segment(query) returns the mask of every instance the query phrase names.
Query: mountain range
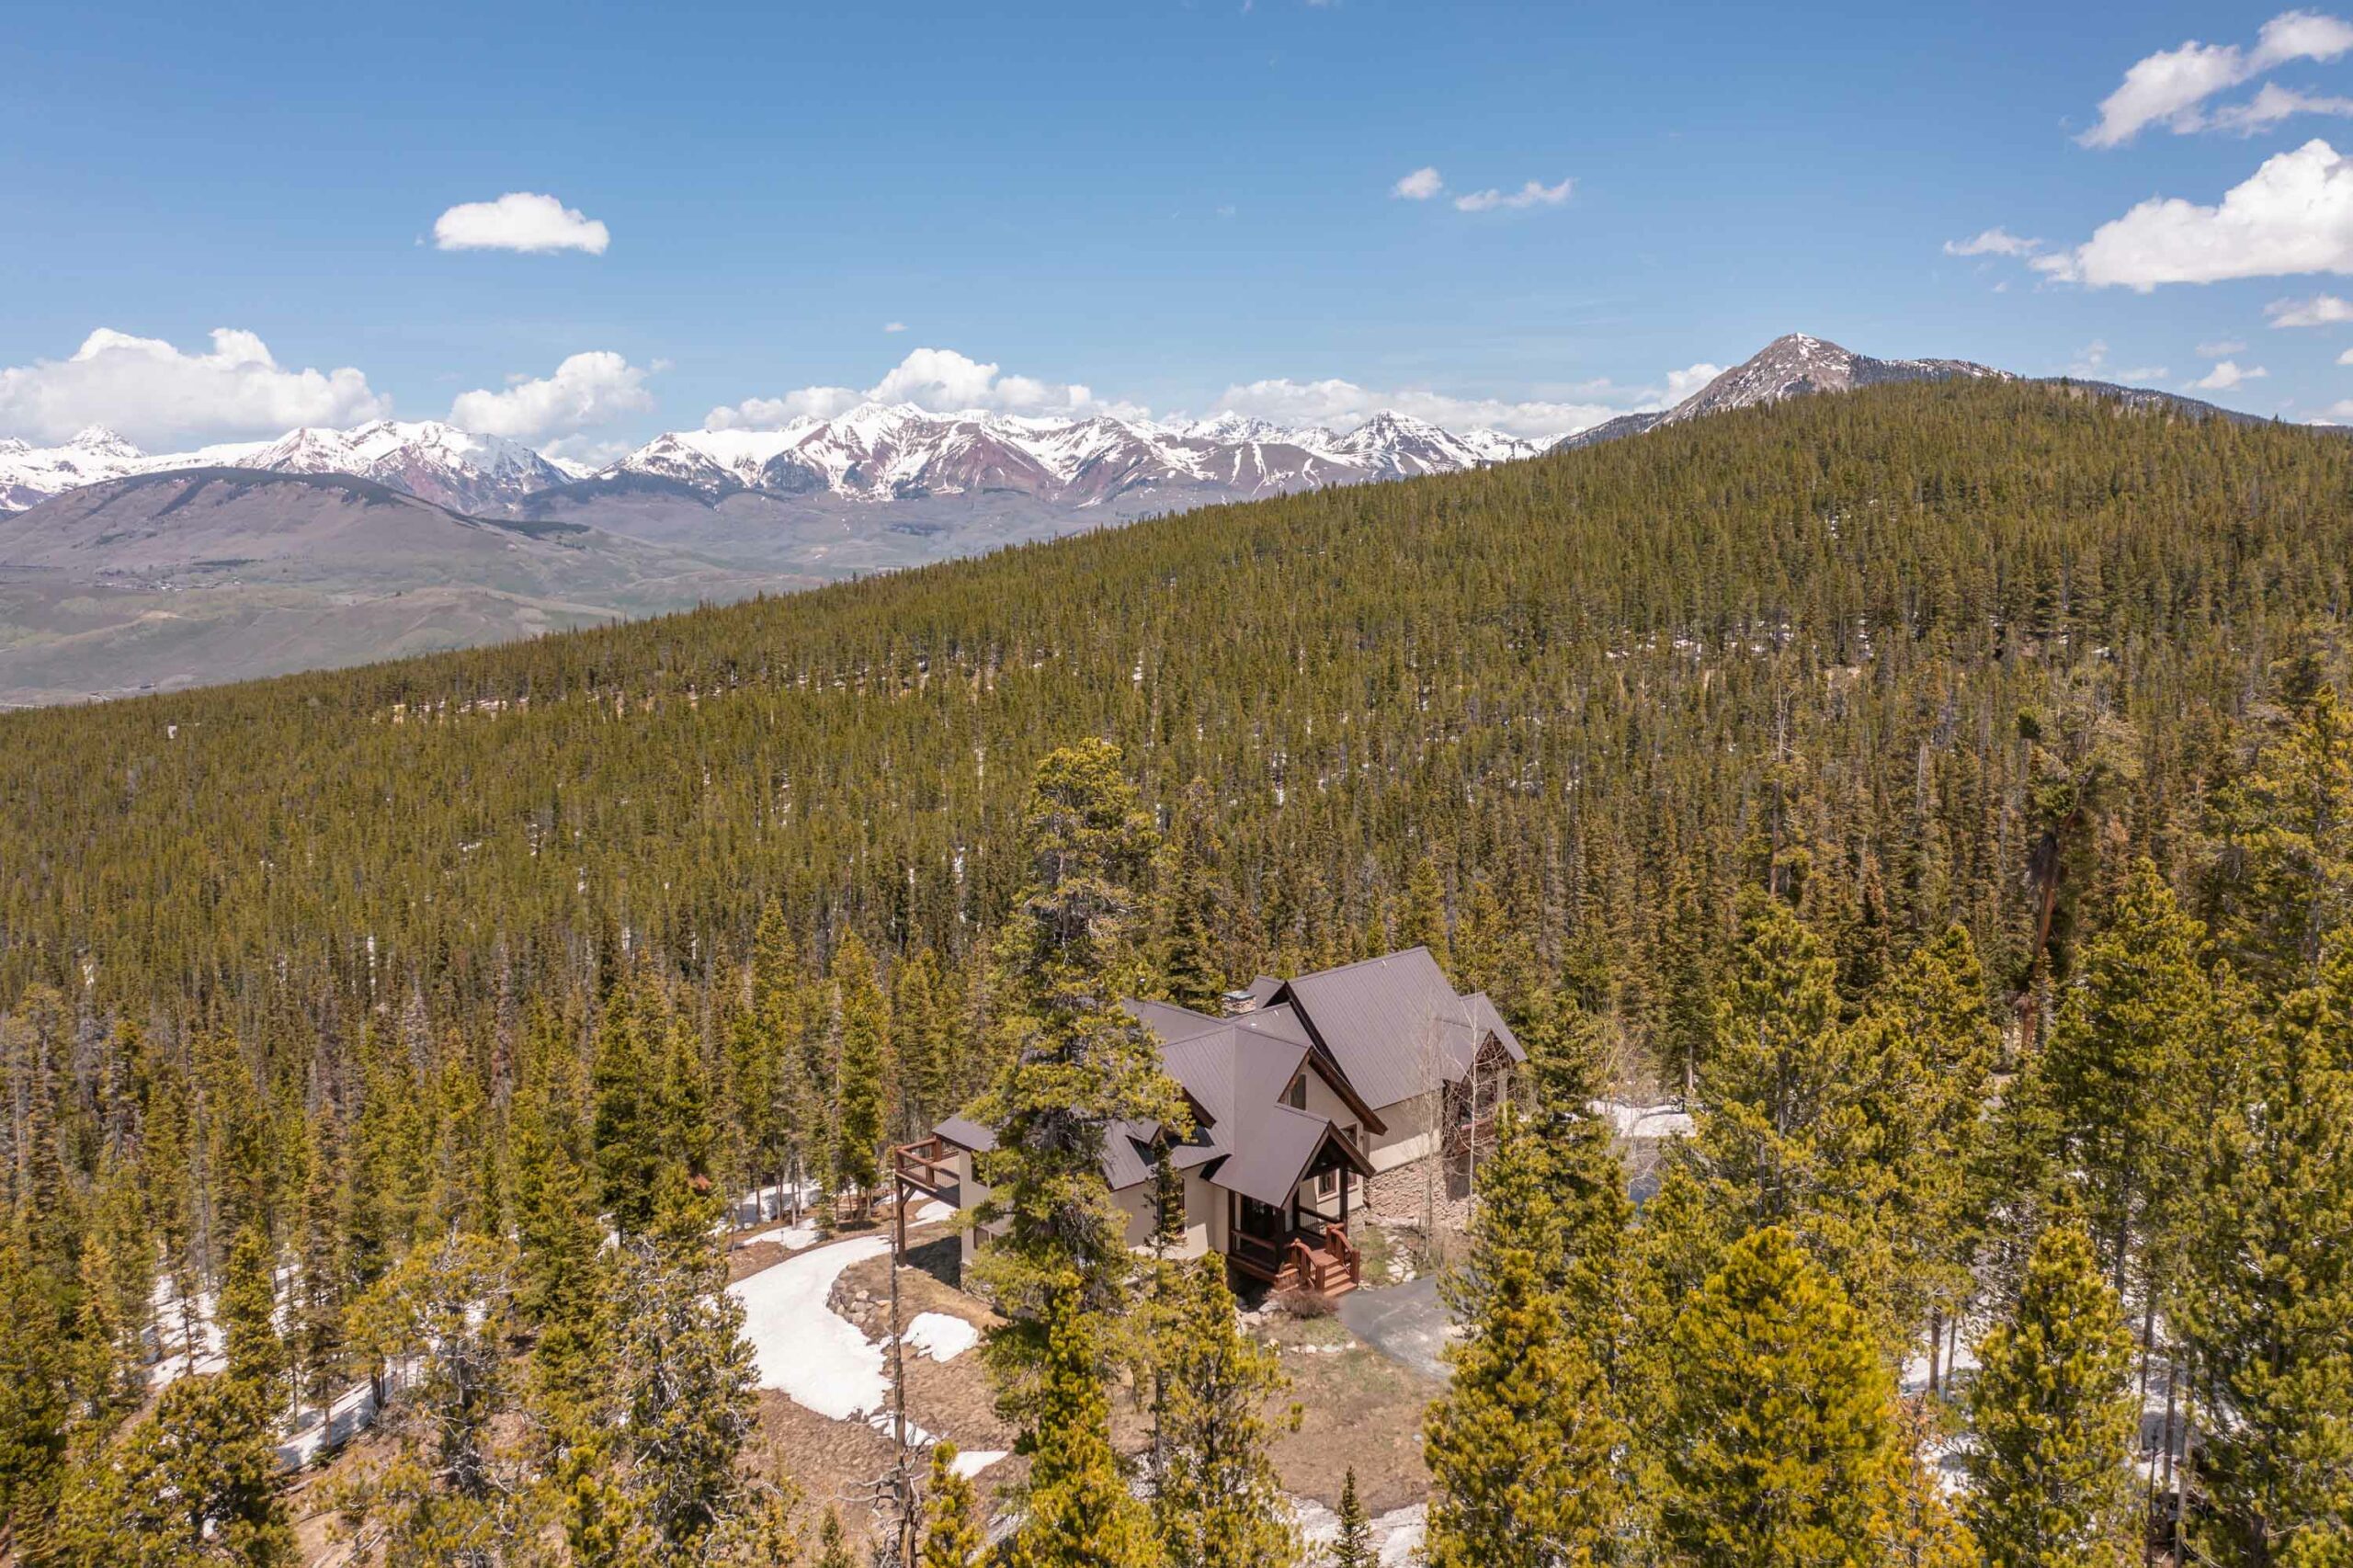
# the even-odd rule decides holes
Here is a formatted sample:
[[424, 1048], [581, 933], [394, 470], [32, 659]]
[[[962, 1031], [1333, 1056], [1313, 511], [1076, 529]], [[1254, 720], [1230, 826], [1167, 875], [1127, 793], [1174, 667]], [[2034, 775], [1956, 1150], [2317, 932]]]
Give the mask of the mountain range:
[[[0, 439], [0, 702], [51, 701], [371, 659], [638, 615], [960, 556], [1162, 513], [1306, 489], [1461, 471], [1620, 438], [1780, 399], [1899, 381], [2014, 377], [1988, 366], [1956, 359], [1879, 359], [1792, 333], [1666, 409], [1629, 414], [1546, 444], [1488, 429], [1456, 431], [1386, 411], [1343, 433], [1226, 414], [1198, 422], [1032, 417], [873, 403], [772, 429], [668, 432], [593, 472], [506, 439], [434, 422], [376, 421], [347, 430], [300, 428], [277, 439], [153, 455], [100, 428], [52, 449]], [[2248, 418], [2165, 392], [2096, 386], [2130, 403]]]

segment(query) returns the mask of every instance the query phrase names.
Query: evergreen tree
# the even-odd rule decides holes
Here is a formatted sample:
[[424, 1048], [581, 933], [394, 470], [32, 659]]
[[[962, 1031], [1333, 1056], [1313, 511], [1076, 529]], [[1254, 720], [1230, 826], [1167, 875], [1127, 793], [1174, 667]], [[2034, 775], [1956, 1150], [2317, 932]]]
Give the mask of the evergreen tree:
[[1287, 1568], [1298, 1560], [1299, 1545], [1268, 1449], [1279, 1428], [1298, 1424], [1295, 1406], [1270, 1419], [1269, 1406], [1288, 1390], [1276, 1351], [1240, 1332], [1222, 1258], [1167, 1266], [1167, 1298], [1159, 1305], [1150, 1358], [1158, 1400], [1154, 1413], [1157, 1477], [1153, 1516], [1169, 1568]]
[[977, 1568], [987, 1545], [979, 1513], [977, 1497], [971, 1481], [956, 1470], [958, 1451], [953, 1443], [940, 1442], [931, 1449], [929, 1477], [924, 1499], [924, 1530], [915, 1568]]
[[1831, 1277], [1808, 1258], [1789, 1231], [1773, 1226], [1740, 1239], [1677, 1318], [1670, 1340], [1675, 1391], [1663, 1432], [1661, 1528], [1668, 1547], [1691, 1568], [1856, 1568], [1876, 1562], [1887, 1532], [1887, 1506], [1898, 1475], [1892, 1379], [1863, 1324]]
[[658, 1172], [672, 1153], [663, 1109], [662, 1074], [656, 1044], [663, 1032], [662, 1007], [649, 983], [640, 982], [611, 997], [597, 1028], [593, 1068], [594, 1123], [592, 1141], [597, 1170], [599, 1202], [616, 1228], [624, 1235], [639, 1233], [652, 1222]]
[[710, 1236], [717, 1206], [698, 1197], [675, 1174], [665, 1180], [654, 1231], [625, 1242], [600, 1312], [596, 1360], [608, 1389], [597, 1439], [631, 1511], [643, 1525], [662, 1560], [691, 1560], [722, 1528], [732, 1509], [740, 1455], [755, 1426], [756, 1396], [751, 1348], [742, 1337], [743, 1306], [726, 1289], [726, 1264]]
[[1553, 1283], [1563, 1236], [1560, 1215], [1547, 1189], [1540, 1142], [1506, 1107], [1499, 1116], [1496, 1152], [1485, 1169], [1468, 1264], [1442, 1288], [1465, 1335], [1447, 1352], [1453, 1378], [1425, 1420], [1425, 1451], [1434, 1483], [1425, 1551], [1434, 1568], [1524, 1568], [1587, 1563], [1605, 1557], [1620, 1526], [1623, 1501], [1613, 1458], [1622, 1440], [1600, 1372], [1588, 1349], [1567, 1331], [1561, 1291]]
[[1371, 1540], [1370, 1524], [1358, 1495], [1353, 1466], [1346, 1471], [1337, 1513], [1337, 1532], [1329, 1561], [1329, 1568], [1377, 1568], [1377, 1556]]
[[832, 977], [835, 998], [836, 1052], [832, 1179], [835, 1191], [866, 1198], [881, 1180], [880, 1154], [885, 1128], [888, 1086], [889, 1020], [884, 995], [877, 979], [873, 960], [860, 938], [853, 931], [835, 952]]
[[16, 1533], [30, 1533], [52, 1508], [70, 1413], [66, 1407], [56, 1309], [50, 1294], [25, 1263], [27, 1248], [18, 1227], [0, 1228], [0, 1505]]
[[846, 1542], [837, 1507], [829, 1503], [823, 1517], [820, 1528], [819, 1552], [815, 1562], [815, 1568], [854, 1568], [854, 1561]]
[[2197, 1407], [2204, 1412], [2191, 1481], [2199, 1495], [2189, 1531], [2196, 1550], [2211, 1560], [2268, 1567], [2353, 1561], [2353, 1346], [2345, 1331], [2353, 1319], [2353, 949], [2336, 944], [2323, 960], [2319, 983], [2286, 999], [2268, 1030], [2248, 1030], [2238, 1045], [2253, 1064], [2244, 1087], [2212, 1129], [2185, 1249], [2188, 1278], [2171, 1292], [2169, 1315], [2188, 1361]]
[[1836, 961], [1783, 902], [1753, 890], [1742, 896], [1741, 943], [1719, 994], [1716, 1028], [1700, 1080], [1696, 1137], [1690, 1151], [1721, 1229], [1729, 1236], [1767, 1226], [1781, 1226], [1835, 1272], [1847, 1297], [1867, 1312], [1876, 1335], [1893, 1337], [1894, 1272], [1886, 1205], [1895, 1184], [1881, 1159], [1887, 1130], [1874, 1123], [1870, 1065], [1896, 1049], [1893, 1023], [1882, 1016], [1840, 1024]]
[[415, 1562], [449, 1558], [495, 1562], [499, 1552], [528, 1537], [533, 1524], [521, 1506], [529, 1491], [495, 1440], [499, 1421], [514, 1410], [513, 1381], [505, 1350], [511, 1325], [516, 1268], [511, 1245], [503, 1240], [460, 1233], [413, 1252], [355, 1302], [352, 1312], [354, 1343], [381, 1369], [400, 1363], [413, 1372], [385, 1420], [396, 1448], [392, 1459], [357, 1476], [343, 1500], [344, 1528], [359, 1557], [383, 1550]]
[[1218, 802], [1207, 781], [1197, 777], [1188, 783], [1177, 805], [1165, 851], [1157, 901], [1157, 969], [1161, 993], [1176, 1005], [1215, 1015], [1226, 988], [1229, 928], [1227, 903], [1218, 879], [1222, 850], [1217, 832]]
[[1404, 908], [1400, 915], [1398, 937], [1401, 947], [1427, 947], [1444, 971], [1450, 972], [1451, 956], [1444, 890], [1436, 858], [1427, 854], [1415, 858], [1407, 881]]
[[286, 1347], [277, 1326], [277, 1275], [275, 1251], [258, 1218], [242, 1227], [232, 1246], [218, 1306], [230, 1378], [255, 1385], [267, 1406], [273, 1403], [287, 1368]]
[[1099, 1314], [1089, 1309], [1079, 1276], [1068, 1271], [1047, 1283], [1044, 1355], [1030, 1403], [1035, 1417], [1020, 1442], [1030, 1461], [1024, 1521], [1006, 1552], [1006, 1568], [1157, 1568], [1165, 1560], [1147, 1509], [1131, 1495], [1110, 1440], [1108, 1405], [1101, 1373], [1108, 1354]]
[[2117, 1296], [2102, 1278], [2090, 1239], [2075, 1223], [2058, 1222], [2037, 1240], [2013, 1313], [1988, 1332], [1979, 1346], [1980, 1369], [1969, 1389], [1973, 1490], [1965, 1502], [1966, 1517], [1990, 1568], [2117, 1568], [2133, 1554], [2137, 1501], [2131, 1465], [2139, 1412], [2131, 1390], [2131, 1346]]
[[188, 1375], [176, 1380], [164, 1392], [153, 1411], [134, 1425], [118, 1448], [92, 1456], [66, 1490], [54, 1540], [55, 1560], [70, 1568], [195, 1568], [201, 1563], [228, 1568], [277, 1568], [298, 1562], [294, 1536], [275, 1489], [278, 1460], [270, 1441], [268, 1403], [252, 1382], [221, 1376]]
[[[1092, 740], [1051, 754], [1039, 764], [1024, 824], [1029, 880], [1008, 920], [997, 956], [997, 1000], [1011, 1043], [1011, 1063], [978, 1113], [996, 1130], [997, 1149], [981, 1158], [980, 1178], [993, 1190], [981, 1219], [1006, 1227], [980, 1258], [975, 1278], [1009, 1322], [990, 1335], [986, 1349], [1007, 1412], [1018, 1421], [1030, 1374], [1048, 1363], [1046, 1307], [1051, 1283], [1074, 1277], [1079, 1299], [1063, 1309], [1104, 1314], [1121, 1303], [1131, 1269], [1123, 1212], [1111, 1198], [1103, 1173], [1105, 1139], [1118, 1122], [1157, 1122], [1181, 1136], [1188, 1118], [1148, 1032], [1115, 1003], [1136, 973], [1131, 941], [1140, 910], [1133, 887], [1154, 849], [1150, 823], [1109, 744]], [[1109, 1336], [1098, 1332], [1073, 1339], [1111, 1352]]]
[[295, 1378], [295, 1397], [317, 1407], [325, 1422], [340, 1385], [345, 1346], [346, 1274], [344, 1256], [345, 1213], [340, 1168], [339, 1130], [331, 1106], [323, 1108], [305, 1129], [300, 1220], [300, 1265], [288, 1341], [289, 1357]]
[[2152, 1213], [2189, 1153], [2185, 1115], [2197, 1102], [2189, 1088], [2193, 1074], [2210, 1073], [2217, 1044], [2218, 1006], [2200, 958], [2204, 929], [2183, 913], [2152, 862], [2136, 863], [2108, 922], [2083, 952], [2036, 1069], [2054, 1117], [2060, 1165], [2081, 1174], [2086, 1214], [2120, 1292], [2136, 1246], [2150, 1232]]

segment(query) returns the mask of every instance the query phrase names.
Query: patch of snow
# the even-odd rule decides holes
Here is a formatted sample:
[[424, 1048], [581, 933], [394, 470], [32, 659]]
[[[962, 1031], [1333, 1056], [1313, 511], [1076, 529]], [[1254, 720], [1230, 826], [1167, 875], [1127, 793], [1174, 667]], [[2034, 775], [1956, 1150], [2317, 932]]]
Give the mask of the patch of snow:
[[970, 1479], [1009, 1456], [1006, 1451], [978, 1450], [959, 1453], [950, 1465], [952, 1471], [959, 1476]]
[[1589, 1108], [1596, 1116], [1608, 1119], [1618, 1138], [1627, 1142], [1655, 1141], [1693, 1136], [1694, 1119], [1681, 1105], [1672, 1102], [1644, 1107], [1612, 1101], [1594, 1101]]
[[917, 1314], [909, 1324], [904, 1336], [905, 1344], [938, 1362], [949, 1361], [977, 1345], [980, 1330], [968, 1321], [947, 1313], [927, 1312]]
[[915, 1211], [911, 1219], [917, 1224], [943, 1221], [955, 1218], [956, 1209], [942, 1201], [935, 1199], [927, 1202]]
[[833, 1419], [847, 1420], [882, 1407], [886, 1396], [882, 1348], [829, 1309], [826, 1301], [835, 1283], [848, 1267], [889, 1253], [887, 1240], [866, 1236], [807, 1251], [728, 1287], [745, 1310], [745, 1334], [753, 1346], [759, 1386], [782, 1392], [803, 1407]]

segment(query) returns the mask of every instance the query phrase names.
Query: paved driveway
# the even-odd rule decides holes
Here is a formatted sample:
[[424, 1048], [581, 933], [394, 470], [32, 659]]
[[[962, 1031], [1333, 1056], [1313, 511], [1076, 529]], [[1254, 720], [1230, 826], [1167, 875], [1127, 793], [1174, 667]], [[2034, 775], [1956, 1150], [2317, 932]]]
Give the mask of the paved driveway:
[[1391, 1358], [1431, 1378], [1445, 1381], [1449, 1375], [1438, 1356], [1449, 1340], [1449, 1320], [1438, 1295], [1436, 1277], [1426, 1277], [1400, 1286], [1358, 1290], [1338, 1298], [1338, 1315], [1353, 1333]]

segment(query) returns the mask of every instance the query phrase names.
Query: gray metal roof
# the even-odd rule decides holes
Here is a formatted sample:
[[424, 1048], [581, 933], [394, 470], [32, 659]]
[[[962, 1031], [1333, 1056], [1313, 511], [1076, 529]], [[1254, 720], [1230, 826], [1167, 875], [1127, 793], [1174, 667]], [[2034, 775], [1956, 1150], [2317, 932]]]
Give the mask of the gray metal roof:
[[[1457, 996], [1427, 949], [1418, 948], [1283, 983], [1264, 976], [1250, 988], [1259, 1006], [1234, 1017], [1217, 1017], [1163, 1002], [1127, 1001], [1121, 1005], [1155, 1037], [1165, 1068], [1203, 1114], [1198, 1136], [1171, 1149], [1176, 1168], [1208, 1167], [1213, 1183], [1268, 1203], [1283, 1205], [1336, 1129], [1330, 1121], [1283, 1103], [1283, 1093], [1312, 1056], [1327, 1078], [1336, 1074], [1371, 1113], [1465, 1076], [1480, 1045], [1493, 1038], [1518, 1062], [1526, 1055], [1484, 994]], [[1105, 1176], [1115, 1191], [1152, 1180], [1156, 1122], [1120, 1123], [1108, 1130], [1104, 1154]], [[936, 1130], [949, 1142], [978, 1152], [996, 1146], [991, 1131], [964, 1118], [950, 1118]], [[1340, 1145], [1362, 1169], [1362, 1155], [1341, 1139]]]
[[1427, 948], [1415, 948], [1289, 981], [1275, 1000], [1291, 1005], [1365, 1101], [1377, 1111], [1466, 1076], [1481, 1043], [1493, 1035], [1516, 1061], [1525, 1061], [1525, 1052], [1483, 994], [1469, 998], [1457, 995]]

